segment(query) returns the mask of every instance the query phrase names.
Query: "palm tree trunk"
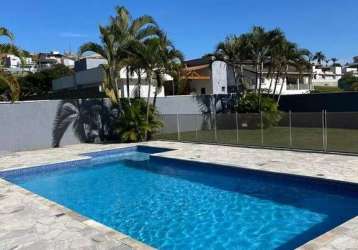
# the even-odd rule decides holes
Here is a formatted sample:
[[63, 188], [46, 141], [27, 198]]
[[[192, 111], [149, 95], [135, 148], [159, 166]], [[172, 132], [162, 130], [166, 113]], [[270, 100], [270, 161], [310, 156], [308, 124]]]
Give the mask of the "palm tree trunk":
[[154, 96], [153, 101], [153, 107], [156, 107], [156, 102], [158, 93], [158, 89], [161, 88], [162, 84], [161, 86], [161, 81], [160, 74], [158, 73], [156, 73], [156, 77], [157, 83]]
[[[147, 102], [146, 119], [147, 125], [149, 122], [150, 105], [151, 84], [151, 78], [152, 74], [151, 71], [147, 71], [147, 77], [148, 87]], [[148, 140], [148, 134], [146, 130], [145, 135], [146, 140]]]
[[279, 95], [277, 101], [277, 105], [279, 105], [280, 100], [282, 93], [284, 83], [286, 82], [286, 87], [287, 85], [287, 80], [288, 70], [288, 66], [287, 64], [284, 76], [284, 81], [282, 85], [281, 86]]
[[258, 89], [259, 100], [258, 105], [260, 113], [261, 111], [261, 92], [262, 84], [261, 80], [262, 82], [263, 68], [263, 61], [260, 66], [259, 81], [259, 91]]
[[272, 71], [273, 71], [273, 66], [274, 65], [270, 64], [269, 70], [267, 75], [270, 77], [270, 82], [269, 87], [267, 92], [269, 96], [273, 82], [273, 75], [274, 75]]
[[138, 76], [138, 97], [141, 98], [141, 70], [138, 70], [137, 74]]
[[274, 90], [272, 96], [274, 98], [276, 94], [277, 84], [278, 86], [279, 76], [280, 76], [282, 67], [280, 66], [278, 69], [277, 73], [276, 74], [275, 81]]
[[256, 63], [256, 78], [255, 89], [255, 93], [257, 93], [258, 86], [259, 82], [259, 65], [260, 64]]
[[130, 91], [129, 86], [130, 88], [130, 75], [129, 68], [127, 65], [126, 70], [126, 80], [127, 94], [127, 98], [129, 102], [130, 100]]

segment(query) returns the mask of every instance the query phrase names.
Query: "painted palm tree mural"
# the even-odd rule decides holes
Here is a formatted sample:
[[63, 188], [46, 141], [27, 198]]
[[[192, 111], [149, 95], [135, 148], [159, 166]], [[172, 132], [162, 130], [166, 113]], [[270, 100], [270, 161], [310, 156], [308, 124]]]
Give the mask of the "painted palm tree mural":
[[113, 117], [118, 115], [118, 111], [114, 109], [111, 111], [108, 104], [101, 100], [66, 100], [68, 101], [63, 101], [59, 104], [53, 128], [52, 137], [52, 147], [59, 147], [62, 138], [69, 127], [72, 127], [74, 133], [81, 143], [96, 142], [104, 142], [110, 135], [110, 124]]

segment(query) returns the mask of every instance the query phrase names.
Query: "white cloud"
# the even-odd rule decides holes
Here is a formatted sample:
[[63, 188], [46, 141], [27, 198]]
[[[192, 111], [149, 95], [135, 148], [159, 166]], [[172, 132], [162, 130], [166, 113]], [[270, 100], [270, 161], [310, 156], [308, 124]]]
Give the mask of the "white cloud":
[[69, 38], [83, 38], [89, 36], [86, 34], [77, 33], [69, 32], [63, 32], [59, 34], [60, 37]]

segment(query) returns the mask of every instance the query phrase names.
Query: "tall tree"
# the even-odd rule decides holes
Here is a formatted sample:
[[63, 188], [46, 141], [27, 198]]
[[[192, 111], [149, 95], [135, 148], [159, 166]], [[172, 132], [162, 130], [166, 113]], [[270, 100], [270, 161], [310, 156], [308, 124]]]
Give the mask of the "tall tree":
[[338, 59], [336, 58], [332, 58], [330, 59], [332, 62], [332, 66], [336, 66], [338, 61]]
[[[9, 54], [14, 55], [19, 57], [22, 63], [23, 63], [23, 56], [24, 52], [12, 43], [15, 37], [14, 36], [12, 32], [11, 32], [7, 29], [3, 27], [0, 27], [0, 37], [5, 37], [9, 39], [11, 43], [4, 43], [0, 44], [0, 56], [3, 55]], [[19, 100], [21, 91], [20, 85], [16, 77], [0, 68], [0, 82], [1, 84], [9, 87], [11, 100], [13, 102]]]
[[85, 44], [80, 47], [80, 53], [82, 54], [86, 52], [94, 52], [100, 55], [107, 60], [107, 64], [102, 65], [104, 72], [104, 79], [103, 86], [105, 90], [107, 95], [111, 98], [112, 101], [119, 104], [119, 84], [120, 72], [121, 66], [119, 58], [121, 52], [116, 45], [116, 38], [113, 32], [113, 27], [109, 26], [100, 26], [99, 28], [100, 32], [101, 44], [90, 42]]
[[287, 85], [287, 79], [288, 75], [289, 67], [293, 67], [297, 69], [300, 73], [309, 66], [308, 59], [309, 55], [309, 51], [305, 49], [301, 49], [294, 43], [287, 41], [284, 44], [283, 42], [281, 58], [282, 65], [285, 70], [283, 75], [283, 79], [277, 101], [278, 105], [282, 94], [282, 93], [283, 88], [285, 81]]
[[243, 85], [243, 62], [247, 57], [247, 50], [245, 46], [246, 45], [241, 37], [236, 36], [232, 35], [227, 37], [226, 37], [224, 41], [219, 43], [216, 48], [214, 55], [216, 59], [221, 60], [227, 63], [230, 67], [232, 71], [234, 79], [234, 83], [238, 91], [240, 91], [240, 87], [239, 82]]
[[154, 36], [158, 35], [159, 29], [154, 19], [150, 16], [145, 15], [137, 18], [133, 19], [128, 10], [125, 7], [121, 6], [116, 8], [116, 16], [111, 18], [111, 26], [113, 27], [113, 31], [115, 35], [117, 49], [121, 52], [121, 58], [118, 59], [121, 60], [121, 64], [126, 67], [126, 86], [127, 98], [130, 99], [130, 82], [131, 74], [134, 70], [130, 69], [136, 67], [136, 61], [135, 54], [131, 51], [131, 47], [134, 42], [144, 42], [148, 39]]
[[158, 67], [154, 70], [156, 81], [156, 87], [153, 100], [153, 105], [155, 108], [158, 92], [163, 88], [165, 77], [168, 76], [173, 77], [173, 81], [179, 81], [179, 73], [181, 69], [184, 56], [180, 51], [176, 49], [170, 40], [168, 39], [166, 34], [161, 34], [159, 38], [158, 49], [157, 48], [158, 54]]
[[316, 60], [318, 64], [318, 65], [322, 65], [322, 62], [326, 60], [326, 57], [323, 52], [319, 51], [320, 52], [316, 52], [313, 57], [313, 60]]

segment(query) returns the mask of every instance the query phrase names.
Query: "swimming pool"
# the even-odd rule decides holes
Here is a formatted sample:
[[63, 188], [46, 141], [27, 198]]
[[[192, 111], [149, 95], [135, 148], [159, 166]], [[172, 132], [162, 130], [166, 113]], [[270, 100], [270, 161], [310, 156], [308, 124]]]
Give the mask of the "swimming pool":
[[223, 166], [162, 158], [151, 154], [165, 151], [165, 149], [142, 147], [132, 148], [87, 154], [91, 159], [11, 171], [0, 173], [3, 178], [124, 233], [155, 247], [162, 249], [293, 249], [357, 215], [358, 211], [358, 188], [354, 185], [321, 181], [310, 179]]

